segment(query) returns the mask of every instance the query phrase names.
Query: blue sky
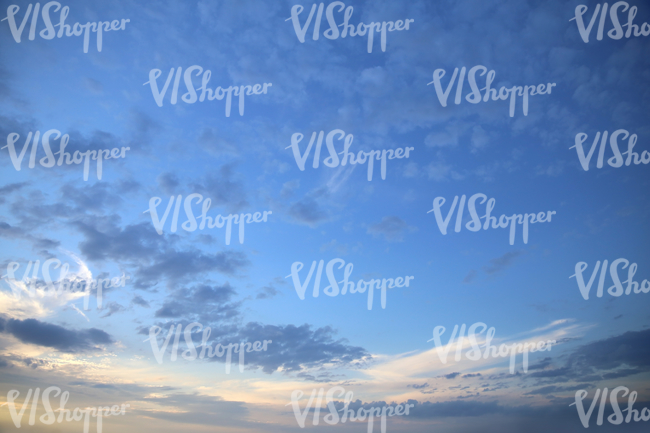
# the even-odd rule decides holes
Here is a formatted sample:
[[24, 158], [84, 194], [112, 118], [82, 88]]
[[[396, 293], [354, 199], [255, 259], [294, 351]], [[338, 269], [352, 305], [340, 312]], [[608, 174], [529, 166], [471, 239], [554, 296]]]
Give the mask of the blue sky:
[[[500, 432], [526, 421], [557, 432], [579, 428], [575, 407], [568, 408], [577, 390], [622, 386], [639, 391], [639, 409], [648, 401], [648, 294], [582, 297], [573, 276], [577, 262], [587, 262], [586, 279], [597, 261], [623, 259], [639, 265], [634, 281], [649, 279], [647, 165], [596, 168], [597, 150], [588, 172], [582, 169], [574, 146], [576, 134], [587, 133], [586, 150], [598, 132], [624, 130], [639, 137], [634, 152], [649, 151], [650, 47], [647, 36], [611, 39], [609, 17], [601, 40], [596, 40], [597, 22], [587, 43], [582, 41], [574, 18], [579, 1], [354, 1], [351, 24], [414, 19], [408, 30], [388, 32], [385, 53], [377, 36], [369, 54], [366, 37], [327, 39], [325, 11], [318, 40], [312, 40], [313, 20], [301, 44], [289, 19], [295, 3], [254, 1], [70, 2], [67, 23], [128, 19], [124, 30], [104, 32], [101, 53], [92, 34], [87, 54], [81, 37], [28, 40], [29, 21], [18, 44], [14, 41], [7, 20], [0, 22], [0, 135], [19, 134], [18, 153], [28, 133], [55, 129], [70, 137], [67, 151], [129, 147], [125, 158], [106, 160], [99, 181], [92, 163], [88, 182], [80, 165], [28, 168], [31, 146], [17, 172], [6, 148], [0, 151], [0, 226], [3, 276], [8, 263], [18, 262], [20, 278], [28, 262], [57, 257], [79, 275], [131, 277], [125, 287], [104, 292], [102, 309], [83, 310], [83, 298], [12, 300], [10, 286], [3, 280], [0, 331], [2, 393], [56, 384], [71, 391], [71, 400], [131, 404], [132, 413], [109, 421], [130, 428], [288, 431], [297, 428], [289, 403], [292, 390], [343, 385], [364, 403], [417, 401], [412, 417], [391, 418], [391, 431], [471, 431], [487, 420]], [[268, 351], [248, 358], [247, 370], [226, 375], [222, 363], [203, 360], [157, 363], [146, 339], [151, 326], [195, 322], [212, 327], [214, 342], [273, 339]], [[540, 338], [559, 341], [549, 353], [531, 355], [531, 371], [510, 376], [506, 360], [441, 364], [429, 339], [436, 325], [448, 328], [478, 322], [495, 328], [498, 343]], [[151, 197], [163, 198], [157, 213], [162, 215], [170, 197], [196, 193], [212, 200], [209, 216], [272, 211], [268, 222], [246, 225], [245, 242], [225, 244], [225, 229], [169, 232], [169, 219], [161, 236], [156, 233], [148, 210]], [[378, 291], [371, 311], [365, 294], [311, 297], [311, 283], [301, 301], [288, 277], [293, 262], [303, 262], [302, 281], [313, 261], [338, 259], [354, 264], [353, 280], [415, 276], [408, 287], [389, 289], [386, 308], [380, 308]], [[434, 198], [445, 197], [444, 217], [455, 196], [481, 194], [496, 200], [493, 216], [556, 211], [549, 223], [530, 225], [527, 245], [522, 241], [520, 225], [513, 246], [506, 229], [454, 232], [455, 214], [443, 236], [431, 211]], [[435, 69], [444, 69], [443, 89], [456, 68], [480, 66], [495, 71], [494, 88], [555, 83], [550, 95], [530, 96], [528, 115], [523, 116], [520, 97], [511, 118], [508, 101], [454, 104], [455, 86], [443, 108], [431, 83]], [[319, 168], [312, 168], [314, 149], [301, 172], [289, 147], [293, 133], [305, 135], [299, 146], [303, 153], [313, 132], [339, 130], [354, 136], [351, 152], [414, 147], [408, 158], [389, 160], [384, 181], [377, 160], [372, 181], [367, 181], [367, 165], [328, 168], [322, 161], [329, 155], [323, 141]], [[234, 96], [230, 116], [225, 116], [223, 99], [186, 104], [179, 99], [187, 91], [181, 77], [177, 104], [170, 104], [171, 85], [160, 108], [148, 83], [151, 69], [160, 69], [159, 90], [171, 68], [196, 66], [211, 71], [210, 88], [271, 83], [266, 94], [246, 96], [244, 116]], [[634, 23], [650, 22], [650, 5], [631, 1], [638, 9]], [[8, 412], [0, 408], [0, 424], [14, 428]], [[301, 3], [305, 9], [299, 17], [302, 26], [313, 3]], [[29, 4], [20, 1], [19, 24]], [[327, 428], [366, 428], [350, 423]], [[338, 153], [343, 151], [343, 140], [333, 140]], [[2, 2], [2, 18], [13, 2]], [[585, 21], [598, 3], [589, 3]], [[465, 208], [463, 227], [472, 219]], [[471, 91], [466, 80], [462, 97]]]

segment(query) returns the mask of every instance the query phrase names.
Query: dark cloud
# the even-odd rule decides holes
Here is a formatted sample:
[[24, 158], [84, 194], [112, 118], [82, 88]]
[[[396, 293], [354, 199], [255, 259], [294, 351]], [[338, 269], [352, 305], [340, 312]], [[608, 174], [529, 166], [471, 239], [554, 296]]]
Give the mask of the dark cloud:
[[154, 286], [161, 280], [177, 281], [187, 277], [195, 277], [206, 272], [218, 272], [228, 275], [234, 275], [250, 264], [243, 252], [228, 250], [211, 254], [207, 254], [195, 249], [180, 251], [172, 247], [177, 237], [157, 234], [151, 223], [142, 223], [134, 225], [128, 225], [122, 228], [117, 225], [118, 217], [91, 219], [87, 218], [72, 223], [84, 236], [84, 240], [79, 245], [80, 250], [84, 256], [91, 260], [102, 261], [114, 261], [137, 267], [134, 273], [136, 280], [133, 285], [138, 288], [146, 288]]
[[67, 203], [72, 203], [78, 207], [80, 213], [90, 210], [93, 211], [101, 211], [107, 208], [119, 206], [124, 202], [120, 195], [112, 191], [113, 188], [106, 183], [97, 182], [89, 186], [76, 187], [68, 183], [61, 188], [62, 199]]
[[47, 347], [51, 347], [60, 351], [69, 353], [89, 351], [101, 350], [100, 345], [106, 345], [114, 343], [112, 337], [104, 331], [94, 328], [79, 331], [75, 330], [70, 330], [60, 326], [39, 321], [35, 319], [27, 319], [23, 320], [15, 319], [0, 319], [1, 324], [0, 329], [4, 332], [8, 333], [25, 343], [33, 344]]
[[151, 142], [163, 129], [160, 124], [148, 115], [136, 109], [129, 111], [128, 122], [128, 137], [127, 144], [133, 152], [139, 152], [150, 147]]
[[164, 277], [174, 280], [187, 276], [195, 276], [202, 273], [216, 271], [228, 275], [234, 275], [241, 269], [249, 265], [249, 262], [244, 253], [230, 250], [213, 254], [205, 254], [197, 250], [185, 251], [177, 251], [173, 250], [158, 254], [154, 257], [155, 263], [149, 266], [143, 266], [136, 271], [137, 278], [154, 281]]
[[157, 181], [160, 189], [166, 194], [171, 196], [176, 194], [178, 192], [177, 190], [180, 183], [178, 177], [173, 173], [167, 172], [158, 176]]
[[493, 401], [489, 402], [469, 401], [452, 401], [431, 403], [431, 402], [420, 402], [410, 399], [407, 403], [416, 405], [410, 411], [410, 416], [417, 418], [431, 418], [454, 417], [473, 417], [494, 414], [507, 410], [497, 402]]
[[396, 216], [388, 216], [382, 218], [381, 222], [373, 224], [368, 228], [367, 233], [371, 234], [374, 236], [383, 236], [387, 241], [402, 242], [404, 235], [407, 231], [412, 232], [416, 230], [415, 228], [410, 226], [400, 218]]
[[588, 384], [581, 384], [573, 386], [556, 386], [552, 385], [541, 387], [529, 392], [523, 395], [544, 395], [554, 393], [565, 393], [574, 391], [582, 389], [588, 389], [594, 385]]
[[193, 193], [201, 193], [205, 199], [210, 198], [212, 201], [212, 207], [219, 206], [223, 206], [231, 212], [237, 212], [248, 206], [247, 195], [243, 183], [236, 179], [235, 164], [224, 164], [211, 174], [204, 177], [201, 182], [191, 184]]
[[291, 204], [288, 210], [288, 214], [298, 222], [313, 227], [329, 219], [329, 213], [317, 202], [317, 197], [310, 196], [306, 196], [301, 199]]
[[283, 199], [287, 199], [291, 197], [294, 193], [300, 186], [300, 181], [299, 179], [295, 179], [284, 183], [281, 190], [280, 195]]
[[135, 295], [131, 302], [134, 304], [147, 308], [150, 308], [150, 306], [149, 302], [148, 302], [140, 296], [139, 295]]
[[508, 252], [501, 256], [497, 258], [490, 260], [490, 265], [483, 268], [484, 271], [488, 274], [493, 274], [501, 271], [505, 269], [511, 265], [515, 259], [526, 252], [522, 250]]
[[650, 371], [650, 329], [639, 331], [630, 331], [620, 335], [591, 343], [580, 347], [577, 351], [570, 356], [569, 361], [569, 365], [602, 370], [615, 369], [625, 365], [632, 367], [637, 367], [645, 371]]
[[104, 310], [108, 310], [101, 316], [99, 317], [104, 318], [106, 318], [111, 316], [116, 313], [127, 310], [126, 309], [126, 308], [119, 304], [115, 302], [110, 302], [102, 309]]
[[[338, 367], [361, 367], [372, 357], [364, 348], [349, 345], [346, 339], [335, 339], [336, 331], [329, 327], [313, 329], [308, 323], [300, 326], [290, 325], [266, 325], [254, 322], [241, 326], [236, 321], [239, 317], [239, 304], [204, 304], [204, 312], [198, 314], [194, 303], [183, 303], [179, 301], [182, 305], [166, 302], [161, 309], [156, 312], [156, 316], [179, 319], [183, 314], [190, 315], [192, 319], [185, 317], [175, 322], [185, 328], [192, 320], [211, 327], [209, 342], [214, 347], [218, 344], [226, 345], [268, 340], [272, 341], [267, 347], [267, 351], [245, 353], [245, 364], [247, 369], [261, 368], [264, 372], [270, 374], [281, 368], [286, 373], [305, 373], [305, 369], [309, 369], [328, 364]], [[160, 348], [170, 329], [170, 324], [158, 323], [163, 330], [158, 336]], [[301, 378], [319, 381], [330, 381], [329, 377], [316, 376], [303, 374]], [[196, 347], [201, 343], [202, 332], [193, 334]], [[209, 358], [204, 359], [215, 362], [225, 362], [225, 357], [217, 357]], [[138, 334], [149, 335], [149, 328], [141, 327]], [[171, 351], [171, 346], [166, 350]]]
[[421, 389], [429, 387], [429, 384], [427, 383], [425, 383], [421, 385], [415, 384], [413, 384], [407, 385], [407, 388]]
[[214, 286], [202, 285], [189, 288], [177, 289], [166, 299], [161, 308], [156, 311], [155, 317], [164, 318], [192, 318], [204, 322], [216, 323], [233, 319], [240, 315], [239, 308], [242, 302], [235, 302], [233, 299], [237, 292], [228, 283], [221, 286]]
[[568, 356], [564, 366], [559, 367], [554, 365], [551, 358], [545, 358], [537, 364], [530, 367], [533, 372], [528, 374], [527, 377], [539, 379], [565, 382], [571, 380], [582, 382], [594, 382], [609, 379], [627, 377], [641, 373], [650, 371], [650, 330], [630, 331], [623, 334], [594, 342], [581, 346]]
[[92, 94], [95, 95], [101, 95], [103, 92], [103, 87], [102, 83], [92, 78], [88, 77], [84, 77], [83, 82], [84, 87]]
[[370, 359], [371, 355], [364, 348], [349, 345], [346, 339], [335, 339], [336, 331], [328, 326], [312, 330], [311, 326], [306, 324], [299, 326], [289, 325], [285, 326], [267, 325], [256, 323], [248, 323], [238, 331], [237, 339], [252, 341], [273, 340], [266, 352], [252, 352], [250, 361], [246, 360], [253, 368], [260, 367], [267, 373], [271, 373], [280, 368], [287, 372], [297, 372], [305, 368], [312, 368], [327, 363], [338, 365], [358, 366]]
[[[152, 410], [140, 409], [131, 411], [135, 415], [148, 418], [154, 418], [185, 425], [199, 424], [212, 426], [216, 425], [232, 427], [246, 427], [253, 430], [260, 429], [262, 425], [249, 421], [249, 410], [244, 402], [226, 401], [222, 397], [202, 395], [197, 393], [189, 394], [173, 393], [162, 395], [158, 394], [145, 396], [141, 399], [148, 405], [152, 404], [159, 405], [172, 410]], [[175, 410], [176, 408], [183, 408], [182, 412]]]
[[476, 270], [471, 270], [463, 280], [462, 282], [466, 284], [468, 284], [472, 282], [477, 277], [478, 273]]
[[73, 222], [72, 225], [78, 229], [84, 236], [84, 240], [79, 245], [82, 254], [89, 259], [99, 261], [108, 260], [127, 261], [131, 260], [136, 261], [154, 256], [166, 243], [164, 237], [157, 234], [151, 223], [142, 223], [121, 228], [117, 226], [118, 216], [100, 219], [87, 219]]
[[263, 287], [256, 296], [256, 299], [269, 299], [274, 297], [281, 293], [280, 291], [276, 289], [271, 285]]
[[33, 248], [37, 250], [50, 249], [57, 248], [60, 244], [60, 242], [48, 238], [35, 236], [29, 233], [25, 230], [21, 228], [12, 226], [6, 222], [0, 222], [0, 238], [25, 240], [31, 243]]
[[0, 187], [0, 204], [2, 204], [6, 202], [6, 196], [10, 194], [15, 191], [17, 191], [23, 188], [29, 184], [28, 182], [20, 182], [18, 183], [13, 183]]
[[238, 155], [237, 147], [232, 143], [226, 139], [215, 129], [210, 127], [206, 127], [200, 133], [197, 140], [200, 145], [208, 152], [215, 156], [230, 155]]

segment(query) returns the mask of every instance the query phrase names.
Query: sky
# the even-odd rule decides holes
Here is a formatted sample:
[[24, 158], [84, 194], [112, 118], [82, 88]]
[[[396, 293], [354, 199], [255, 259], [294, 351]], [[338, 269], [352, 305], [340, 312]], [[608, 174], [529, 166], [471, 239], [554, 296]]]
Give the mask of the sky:
[[[123, 415], [103, 418], [103, 429], [127, 431], [293, 432], [301, 430], [364, 431], [368, 420], [325, 425], [325, 397], [317, 426], [310, 415], [302, 429], [291, 404], [295, 390], [304, 393], [297, 406], [305, 412], [311, 392], [339, 387], [353, 394], [349, 408], [413, 405], [408, 415], [387, 418], [387, 432], [551, 431], [572, 432], [583, 428], [575, 395], [584, 389], [586, 412], [597, 389], [624, 387], [639, 394], [634, 408], [650, 407], [650, 318], [647, 293], [617, 294], [614, 270], [625, 290], [631, 268], [639, 288], [650, 279], [648, 165], [641, 160], [650, 152], [650, 73], [649, 4], [641, 1], [618, 2], [615, 12], [591, 18], [605, 3], [560, 0], [360, 1], [309, 3], [279, 0], [55, 2], [1, 1], [0, 48], [0, 277], [0, 405], [17, 390], [16, 411], [29, 391], [54, 386], [69, 393], [67, 408], [130, 404]], [[475, 323], [494, 330], [493, 345], [554, 341], [547, 351], [530, 353], [526, 369], [520, 353], [511, 371], [510, 357], [470, 359], [470, 342], [449, 340], [455, 326], [468, 330]], [[173, 339], [162, 349], [171, 326], [184, 330], [193, 323], [187, 338], [199, 347], [205, 327], [211, 346], [269, 341], [266, 350], [246, 353], [241, 370], [235, 353], [229, 370], [224, 357], [185, 360], [186, 336], [181, 332], [176, 356]], [[42, 268], [48, 260], [52, 281], [66, 268], [66, 282], [113, 279], [112, 287], [47, 295], [47, 289], [29, 293], [30, 282], [47, 282]], [[29, 424], [27, 412], [18, 428], [7, 405], [0, 406], [0, 431], [82, 431], [83, 421]], [[589, 425], [601, 431], [642, 431], [643, 421], [614, 425], [606, 420], [614, 411], [608, 398], [603, 426], [596, 426], [596, 408]], [[633, 8], [639, 36], [616, 28], [612, 16], [625, 25]], [[102, 21], [106, 32], [89, 31], [86, 50], [82, 25]], [[77, 163], [57, 163], [62, 139]], [[346, 275], [356, 291], [330, 296]], [[484, 230], [486, 206], [503, 226]], [[77, 156], [111, 149], [99, 170], [98, 161]], [[364, 35], [342, 37], [344, 18]], [[56, 35], [62, 11], [72, 36]], [[202, 208], [218, 227], [200, 226]], [[529, 223], [525, 242], [523, 214], [547, 221]], [[625, 153], [636, 139], [637, 164]], [[381, 290], [400, 277], [410, 283]], [[338, 409], [343, 408], [343, 393], [334, 395]], [[619, 393], [619, 405], [627, 407], [628, 398]], [[438, 349], [434, 336], [444, 326]], [[375, 287], [371, 305], [366, 286]], [[35, 413], [46, 413], [41, 401]]]

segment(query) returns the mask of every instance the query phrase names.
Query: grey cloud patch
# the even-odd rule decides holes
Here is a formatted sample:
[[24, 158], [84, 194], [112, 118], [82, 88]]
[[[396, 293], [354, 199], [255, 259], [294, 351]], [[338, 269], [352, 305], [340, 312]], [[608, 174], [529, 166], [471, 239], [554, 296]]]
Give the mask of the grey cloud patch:
[[212, 206], [223, 206], [232, 212], [237, 212], [249, 205], [245, 188], [243, 183], [236, 179], [235, 168], [235, 164], [224, 164], [214, 173], [204, 177], [201, 182], [192, 184], [193, 192], [197, 192], [203, 194], [205, 199], [210, 198], [212, 201]]
[[79, 209], [88, 210], [100, 211], [108, 207], [115, 207], [120, 205], [123, 201], [119, 195], [111, 191], [107, 183], [96, 183], [90, 186], [75, 187], [70, 184], [64, 185], [61, 189], [62, 197], [65, 201], [74, 203]]
[[475, 270], [471, 270], [463, 280], [462, 282], [466, 284], [468, 284], [475, 280], [476, 276], [477, 278], [478, 272]]
[[519, 250], [517, 251], [508, 252], [497, 258], [490, 260], [490, 265], [483, 268], [484, 271], [488, 274], [493, 274], [501, 271], [512, 265], [513, 261], [518, 257], [526, 253], [524, 250]]
[[0, 187], [0, 204], [2, 204], [6, 202], [6, 196], [25, 187], [25, 186], [29, 184], [28, 182], [20, 182], [18, 183], [14, 183], [8, 184], [2, 187]]
[[94, 328], [78, 331], [74, 330], [70, 330], [60, 326], [39, 321], [35, 319], [27, 319], [23, 320], [15, 319], [0, 319], [3, 331], [12, 335], [24, 343], [34, 344], [40, 346], [51, 347], [60, 351], [69, 353], [101, 350], [100, 345], [106, 345], [114, 343], [112, 337], [104, 331]]
[[407, 403], [416, 405], [411, 409], [410, 416], [417, 418], [432, 418], [455, 417], [475, 417], [505, 412], [506, 408], [497, 402], [459, 401], [451, 401], [431, 403], [432, 402], [419, 402], [415, 400], [408, 400]]
[[236, 155], [238, 154], [236, 146], [227, 140], [215, 129], [210, 127], [206, 127], [200, 133], [197, 140], [200, 145], [207, 151], [215, 156], [228, 155]]
[[[211, 285], [205, 284], [173, 290], [165, 299], [162, 305], [155, 313], [155, 317], [162, 319], [174, 319], [175, 323], [184, 327], [191, 322], [197, 322], [211, 329], [208, 343], [221, 344], [272, 340], [266, 351], [246, 353], [246, 368], [261, 368], [265, 372], [270, 374], [281, 368], [286, 373], [305, 373], [305, 369], [319, 367], [325, 364], [353, 367], [364, 366], [372, 357], [363, 347], [351, 346], [345, 338], [336, 338], [337, 331], [328, 326], [313, 329], [311, 325], [267, 325], [255, 322], [241, 324], [242, 317], [241, 310], [244, 301], [236, 301], [237, 293], [227, 282], [221, 285]], [[163, 328], [158, 337], [162, 342], [171, 328], [171, 324], [160, 322], [156, 325]], [[196, 332], [192, 337], [197, 345], [201, 344], [202, 333]], [[138, 329], [139, 334], [147, 335], [150, 328], [143, 326]], [[205, 357], [212, 362], [224, 362], [226, 358], [211, 358]]]
[[88, 259], [97, 261], [112, 260], [137, 266], [135, 286], [139, 288], [148, 288], [165, 278], [175, 281], [188, 277], [194, 277], [200, 274], [214, 271], [233, 276], [250, 264], [243, 252], [229, 250], [212, 254], [207, 254], [195, 249], [180, 251], [169, 246], [175, 242], [165, 235], [157, 235], [151, 223], [142, 223], [121, 228], [116, 225], [117, 218], [106, 218], [104, 219], [86, 219], [72, 223], [84, 235], [84, 239], [79, 245], [80, 250]]
[[276, 289], [271, 285], [263, 287], [256, 296], [256, 299], [268, 299], [272, 298], [281, 293], [281, 292]]
[[249, 323], [238, 331], [238, 339], [252, 341], [273, 340], [266, 352], [252, 352], [249, 362], [247, 353], [247, 363], [254, 367], [261, 367], [265, 373], [271, 373], [281, 368], [286, 372], [298, 372], [306, 368], [312, 368], [326, 363], [330, 363], [340, 366], [360, 366], [372, 357], [364, 348], [349, 345], [346, 339], [334, 339], [336, 331], [328, 326], [312, 330], [312, 326], [305, 324], [300, 326], [288, 325], [284, 326], [264, 325], [257, 323]]
[[646, 371], [650, 370], [650, 329], [639, 331], [630, 331], [621, 335], [590, 343], [579, 348], [570, 358], [571, 364], [577, 364], [584, 365], [599, 369], [612, 369], [617, 368], [623, 365], [640, 368]]
[[231, 320], [239, 316], [239, 308], [242, 302], [235, 302], [233, 299], [237, 292], [227, 283], [220, 286], [201, 285], [190, 288], [184, 288], [175, 290], [171, 295], [167, 297], [163, 304], [155, 313], [155, 317], [162, 318], [182, 318], [193, 317], [204, 323], [211, 323]]
[[292, 204], [289, 208], [289, 215], [294, 218], [298, 222], [313, 227], [329, 219], [329, 214], [316, 200], [319, 196], [318, 194], [314, 196], [306, 196]]
[[115, 302], [109, 302], [111, 303], [107, 304], [105, 308], [108, 310], [101, 316], [99, 317], [103, 318], [106, 318], [111, 316], [116, 313], [127, 310], [126, 309], [126, 308], [119, 304]]
[[11, 226], [11, 225], [5, 222], [0, 222], [0, 237], [11, 239], [20, 239], [25, 240], [31, 243], [34, 249], [51, 249], [59, 247], [61, 242], [50, 239], [38, 237], [30, 234], [20, 228]]
[[383, 236], [385, 240], [395, 242], [402, 242], [406, 232], [412, 232], [416, 230], [415, 228], [410, 226], [400, 218], [396, 216], [388, 216], [382, 218], [381, 222], [373, 224], [368, 228], [367, 233], [371, 234], [374, 236]]
[[136, 305], [138, 305], [146, 308], [150, 308], [150, 306], [149, 302], [142, 298], [141, 296], [137, 295], [135, 295], [131, 302]]
[[166, 172], [158, 176], [157, 181], [160, 188], [164, 193], [171, 196], [177, 194], [177, 189], [180, 183], [178, 177], [173, 173]]
[[84, 87], [91, 93], [95, 95], [99, 95], [103, 93], [103, 84], [98, 81], [94, 79], [88, 77], [84, 77], [83, 82]]
[[131, 412], [139, 416], [155, 418], [185, 425], [199, 424], [212, 426], [216, 425], [234, 427], [260, 428], [253, 422], [247, 420], [249, 414], [249, 410], [244, 402], [232, 401], [225, 401], [222, 397], [202, 395], [197, 393], [189, 394], [174, 393], [163, 395], [152, 395], [141, 398], [145, 402], [173, 409], [182, 408], [182, 411], [170, 410], [153, 410], [139, 409]]
[[564, 393], [578, 390], [591, 388], [594, 385], [588, 384], [580, 384], [573, 386], [557, 386], [551, 385], [539, 388], [524, 394], [525, 395], [545, 395], [553, 393]]
[[211, 254], [205, 254], [197, 250], [191, 251], [170, 251], [159, 254], [155, 257], [156, 263], [150, 266], [144, 266], [137, 270], [137, 277], [143, 279], [156, 280], [162, 277], [166, 277], [173, 280], [179, 279], [186, 276], [191, 276], [212, 271], [217, 271], [223, 274], [230, 275], [234, 275], [241, 269], [247, 266], [249, 262], [244, 253], [236, 251], [228, 251]]
[[292, 180], [284, 183], [281, 190], [280, 195], [282, 198], [286, 199], [292, 196], [293, 196], [294, 192], [300, 187], [300, 180], [296, 179]]
[[136, 109], [129, 111], [128, 122], [128, 134], [129, 138], [128, 145], [132, 151], [139, 151], [145, 149], [150, 145], [151, 141], [162, 129], [161, 125], [150, 117], [150, 116]]
[[79, 245], [81, 251], [89, 260], [134, 260], [138, 261], [156, 254], [159, 248], [165, 245], [164, 237], [156, 233], [151, 223], [142, 223], [134, 225], [129, 225], [123, 228], [118, 227], [116, 223], [117, 217], [101, 220], [83, 220], [72, 223], [86, 238]]
[[568, 356], [564, 366], [556, 367], [550, 358], [545, 358], [538, 364], [531, 367], [533, 372], [527, 375], [531, 378], [545, 380], [547, 385], [549, 381], [560, 381], [565, 382], [571, 380], [583, 382], [593, 382], [608, 379], [628, 377], [633, 375], [650, 371], [650, 330], [630, 331], [620, 335], [597, 341], [581, 346]]

